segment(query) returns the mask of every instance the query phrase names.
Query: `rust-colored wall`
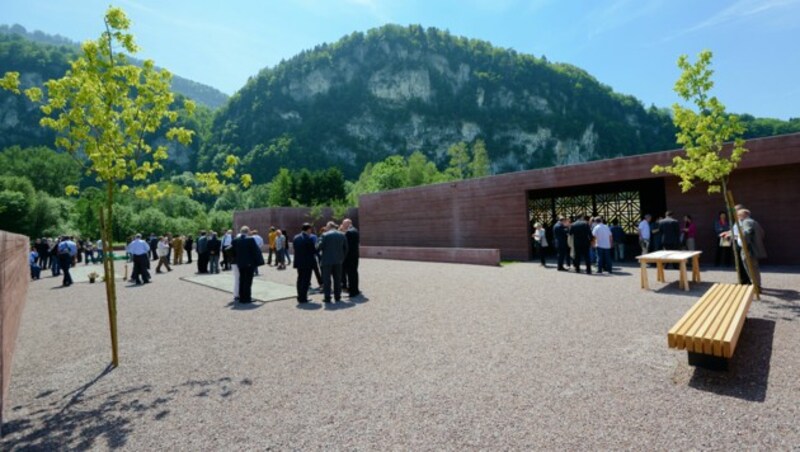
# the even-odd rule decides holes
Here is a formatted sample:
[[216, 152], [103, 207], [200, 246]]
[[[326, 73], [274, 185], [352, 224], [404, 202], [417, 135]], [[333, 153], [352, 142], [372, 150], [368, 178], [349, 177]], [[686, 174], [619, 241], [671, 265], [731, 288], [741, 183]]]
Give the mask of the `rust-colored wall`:
[[29, 242], [27, 237], [21, 235], [0, 231], [0, 376], [0, 427], [2, 427], [3, 411], [10, 382], [14, 350], [18, 331], [30, 279], [30, 271], [28, 263], [28, 250]]
[[398, 260], [406, 260], [436, 262], [442, 262], [498, 266], [500, 265], [500, 253], [498, 249], [454, 248], [444, 248], [426, 247], [422, 248], [406, 247], [380, 247], [360, 246], [360, 258], [368, 258]]
[[[266, 237], [266, 234], [271, 226], [278, 228], [284, 229], [292, 236], [298, 233], [303, 223], [307, 222], [311, 223], [317, 228], [322, 226], [333, 218], [331, 209], [323, 209], [322, 213], [318, 219], [312, 221], [310, 208], [277, 207], [279, 208], [265, 208], [234, 212], [233, 222], [235, 232], [244, 225], [257, 229], [262, 236]], [[355, 226], [359, 228], [359, 220], [358, 209], [350, 209], [347, 216], [352, 219]]]
[[[765, 243], [769, 257], [762, 263], [783, 264], [800, 264], [800, 244], [795, 237], [797, 233], [797, 210], [800, 206], [800, 164], [786, 164], [788, 165], [766, 167], [737, 171], [731, 178], [731, 187], [736, 203], [742, 204], [752, 211], [752, 215], [764, 228], [766, 236]], [[667, 204], [669, 209], [675, 212], [675, 217], [679, 219], [686, 214], [690, 214], [698, 227], [697, 248], [703, 251], [703, 261], [713, 261], [718, 240], [714, 235], [713, 225], [719, 211], [725, 208], [724, 201], [721, 194], [708, 194], [705, 187], [696, 187], [688, 193], [681, 193], [676, 179], [667, 179], [666, 186]]]
[[[654, 178], [651, 169], [655, 164], [667, 164], [681, 151], [668, 151], [580, 164], [512, 173], [471, 180], [404, 189], [361, 196], [359, 211], [361, 223], [362, 246], [500, 248], [503, 259], [528, 259], [530, 246], [526, 203], [528, 190], [581, 186], [603, 183]], [[734, 195], [754, 211], [754, 217], [763, 223], [768, 235], [770, 262], [784, 264], [797, 263], [796, 256], [800, 255], [800, 243], [789, 233], [787, 215], [798, 208], [798, 179], [796, 165], [800, 164], [800, 133], [748, 141], [747, 146], [751, 152], [746, 156], [740, 169], [733, 175]], [[701, 188], [687, 195], [680, 195], [675, 180], [667, 179], [667, 194], [668, 207], [679, 213], [689, 213], [699, 221], [698, 226], [703, 232], [711, 227], [711, 219], [719, 208], [715, 198], [707, 196]]]

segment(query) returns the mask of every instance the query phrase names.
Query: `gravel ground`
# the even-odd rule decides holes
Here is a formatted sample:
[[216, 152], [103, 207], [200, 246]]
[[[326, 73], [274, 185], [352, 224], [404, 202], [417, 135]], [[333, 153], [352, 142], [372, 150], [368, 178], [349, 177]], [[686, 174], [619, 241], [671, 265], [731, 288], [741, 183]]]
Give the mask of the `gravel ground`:
[[[754, 303], [729, 373], [716, 373], [688, 367], [685, 353], [667, 349], [666, 332], [711, 284], [695, 285], [689, 294], [678, 290], [675, 271], [667, 272], [668, 285], [650, 283], [657, 291], [641, 291], [637, 267], [624, 267], [616, 276], [563, 273], [524, 262], [500, 268], [362, 259], [361, 277], [365, 298], [325, 309], [318, 294], [305, 310], [289, 299], [236, 310], [226, 293], [178, 280], [194, 271], [190, 265], [177, 266], [173, 272], [155, 276], [153, 285], [119, 289], [121, 367], [107, 372], [110, 352], [103, 286], [83, 283], [61, 290], [53, 278], [32, 283], [17, 346], [2, 449], [253, 450], [279, 449], [418, 450], [531, 449], [568, 450], [797, 449], [800, 445], [800, 268], [766, 270], [767, 296]], [[260, 278], [293, 285], [294, 272], [267, 269]], [[733, 282], [732, 272], [703, 271], [703, 281]]]

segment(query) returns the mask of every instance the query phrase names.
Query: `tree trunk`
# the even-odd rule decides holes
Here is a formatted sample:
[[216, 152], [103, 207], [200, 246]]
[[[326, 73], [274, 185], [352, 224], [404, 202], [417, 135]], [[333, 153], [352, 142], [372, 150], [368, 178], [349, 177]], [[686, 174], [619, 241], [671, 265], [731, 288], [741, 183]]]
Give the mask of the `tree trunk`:
[[103, 207], [100, 208], [100, 217], [104, 255], [103, 261], [110, 329], [112, 348], [112, 366], [117, 368], [119, 364], [118, 351], [117, 318], [116, 305], [116, 295], [114, 265], [114, 259], [112, 258], [113, 248], [113, 238], [112, 234], [113, 222], [113, 184], [107, 183], [107, 196], [105, 209], [109, 212], [107, 218], [105, 216], [105, 211]]
[[[747, 267], [751, 282], [754, 287], [754, 291], [756, 298], [760, 300], [761, 288], [753, 276], [754, 274], [754, 268], [746, 236], [743, 232], [742, 226], [738, 219], [738, 215], [736, 215], [736, 224], [739, 232], [738, 236], [742, 242], [742, 249], [744, 253], [744, 257], [743, 262]], [[725, 193], [727, 202], [731, 206], [735, 206], [734, 198], [732, 192], [727, 189]]]
[[732, 204], [728, 196], [727, 181], [723, 179], [722, 182], [722, 188], [724, 201], [726, 206], [726, 210], [730, 227], [730, 237], [734, 264], [737, 276], [737, 280], [739, 284], [744, 284], [741, 276], [742, 268], [741, 270], [738, 256], [739, 254], [737, 241], [733, 238], [733, 229], [732, 227], [733, 223], [737, 218], [734, 208], [734, 204]]

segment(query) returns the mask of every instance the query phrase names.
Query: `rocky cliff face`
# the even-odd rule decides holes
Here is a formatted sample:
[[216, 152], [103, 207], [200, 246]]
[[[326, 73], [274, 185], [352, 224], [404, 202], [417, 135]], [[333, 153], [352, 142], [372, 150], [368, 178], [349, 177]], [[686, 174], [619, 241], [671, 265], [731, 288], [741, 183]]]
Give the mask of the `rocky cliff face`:
[[[216, 116], [213, 138], [200, 157], [200, 166], [210, 166], [224, 152], [234, 152], [254, 167], [257, 179], [266, 180], [281, 166], [298, 167], [338, 166], [352, 179], [367, 164], [394, 154], [409, 154], [418, 149], [440, 164], [445, 164], [447, 147], [460, 141], [486, 140], [496, 173], [659, 150], [674, 146], [674, 131], [668, 116], [654, 109], [646, 110], [636, 99], [615, 93], [579, 69], [492, 46], [483, 42], [454, 37], [438, 30], [413, 27], [386, 26], [364, 34], [356, 33], [334, 44], [320, 46], [255, 76]], [[291, 138], [291, 148], [282, 153], [259, 152], [280, 137]]]

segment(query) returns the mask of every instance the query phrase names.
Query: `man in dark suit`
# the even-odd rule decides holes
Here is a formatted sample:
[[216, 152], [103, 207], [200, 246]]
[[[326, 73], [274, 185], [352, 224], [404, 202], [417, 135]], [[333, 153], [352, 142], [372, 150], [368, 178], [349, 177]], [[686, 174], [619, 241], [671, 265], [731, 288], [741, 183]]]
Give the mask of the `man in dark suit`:
[[159, 260], [159, 257], [157, 253], [158, 244], [159, 240], [158, 236], [155, 235], [155, 233], [151, 232], [148, 243], [149, 244], [152, 260], [155, 261]]
[[349, 295], [351, 298], [360, 296], [358, 267], [359, 263], [359, 253], [360, 241], [359, 232], [352, 224], [351, 219], [345, 219], [342, 223], [342, 228], [345, 232], [345, 236], [347, 241], [348, 249], [343, 265], [343, 271], [346, 276]]
[[192, 262], [193, 239], [191, 235], [188, 235], [183, 245], [186, 252], [187, 253], [188, 261], [187, 263], [191, 264]]
[[553, 228], [553, 232], [558, 259], [557, 262], [557, 267], [558, 271], [564, 271], [568, 270], [564, 267], [564, 263], [568, 256], [569, 252], [567, 237], [568, 237], [568, 230], [565, 217], [559, 217], [558, 221]]
[[314, 266], [316, 262], [316, 251], [314, 241], [310, 236], [311, 225], [307, 223], [303, 223], [300, 233], [293, 238], [294, 258], [293, 266], [297, 271], [297, 280], [296, 284], [297, 290], [297, 299], [298, 303], [308, 303], [308, 294], [311, 282], [311, 277]]
[[249, 236], [249, 229], [246, 225], [240, 229], [240, 233], [236, 238], [232, 240], [232, 247], [233, 261], [237, 266], [239, 273], [239, 303], [252, 303], [252, 285], [255, 269], [259, 266], [264, 265], [263, 257], [255, 239]]
[[664, 218], [658, 222], [658, 228], [661, 234], [661, 239], [662, 245], [665, 250], [676, 250], [680, 249], [680, 226], [678, 221], [672, 217], [672, 211], [667, 211]]
[[[672, 211], [667, 211], [664, 218], [658, 221], [658, 230], [661, 235], [661, 245], [664, 250], [679, 250], [681, 243], [680, 237], [681, 233], [681, 228], [679, 222], [672, 217]], [[678, 264], [671, 264], [673, 269], [678, 269]]]
[[348, 250], [348, 246], [346, 236], [341, 232], [337, 230], [337, 225], [333, 222], [329, 222], [326, 227], [326, 231], [320, 238], [318, 244], [318, 248], [322, 254], [321, 258], [321, 262], [323, 282], [324, 302], [331, 303], [331, 277], [333, 277], [333, 285], [334, 297], [337, 302], [341, 300], [341, 287], [342, 265]]
[[198, 269], [197, 273], [202, 274], [207, 274], [210, 255], [208, 245], [208, 239], [206, 231], [201, 231], [196, 244], [198, 258], [197, 259], [197, 265]]
[[569, 234], [573, 236], [573, 245], [575, 254], [574, 261], [574, 265], [576, 272], [580, 272], [580, 265], [582, 258], [586, 265], [586, 270], [587, 274], [591, 274], [590, 248], [592, 239], [592, 232], [589, 225], [590, 217], [584, 215], [583, 219], [579, 217], [570, 227]]

